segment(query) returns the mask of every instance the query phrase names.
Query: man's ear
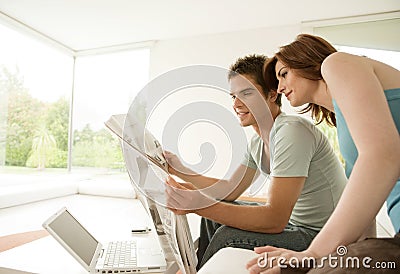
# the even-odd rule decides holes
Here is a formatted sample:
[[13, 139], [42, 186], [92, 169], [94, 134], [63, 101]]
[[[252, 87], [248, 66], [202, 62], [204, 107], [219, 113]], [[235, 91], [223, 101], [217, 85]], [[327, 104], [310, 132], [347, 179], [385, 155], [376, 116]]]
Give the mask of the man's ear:
[[270, 102], [275, 102], [277, 99], [278, 94], [277, 91], [275, 91], [271, 90], [268, 95], [269, 95], [269, 98]]

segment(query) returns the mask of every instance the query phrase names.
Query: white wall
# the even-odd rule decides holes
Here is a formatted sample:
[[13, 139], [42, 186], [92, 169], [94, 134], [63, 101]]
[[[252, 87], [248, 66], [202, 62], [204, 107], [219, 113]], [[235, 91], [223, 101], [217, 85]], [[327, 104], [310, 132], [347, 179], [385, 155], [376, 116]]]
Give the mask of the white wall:
[[[210, 35], [191, 37], [179, 39], [157, 41], [151, 49], [150, 60], [150, 79], [153, 79], [162, 74], [170, 70], [189, 65], [200, 64], [216, 65], [228, 69], [231, 64], [239, 57], [254, 53], [270, 55], [277, 51], [279, 46], [291, 42], [301, 30], [301, 25], [293, 25], [276, 28], [266, 28], [226, 33], [215, 35]], [[224, 176], [226, 174], [232, 153], [228, 150], [236, 150], [240, 149], [234, 145], [221, 148], [222, 138], [218, 132], [213, 132], [213, 129], [205, 130], [203, 128], [196, 134], [182, 134], [186, 138], [180, 140], [179, 152], [174, 151], [187, 161], [193, 164], [201, 161], [200, 150], [199, 146], [208, 138], [215, 147], [218, 147], [216, 154], [217, 159], [213, 167], [207, 174], [214, 176]], [[224, 106], [231, 112], [231, 100], [229, 96], [213, 96], [208, 92], [208, 99]], [[161, 115], [151, 123], [150, 129], [160, 138], [164, 124], [163, 124]], [[178, 108], [189, 101], [181, 96], [173, 101], [169, 106], [169, 110], [165, 109], [161, 111], [166, 117], [171, 109]], [[248, 138], [254, 132], [250, 129], [246, 129], [245, 132]], [[284, 111], [292, 112], [285, 101]], [[206, 137], [201, 137], [201, 131], [207, 131]], [[241, 159], [237, 159], [236, 164], [238, 164]], [[192, 130], [187, 132], [197, 132]], [[194, 99], [201, 99], [197, 97]]]
[[[278, 28], [265, 28], [211, 35], [198, 36], [179, 39], [165, 40], [157, 41], [151, 49], [150, 58], [150, 79], [153, 79], [163, 73], [184, 66], [196, 64], [207, 64], [219, 66], [228, 69], [231, 64], [235, 62], [237, 58], [250, 54], [264, 54], [271, 57], [279, 48], [279, 46], [289, 43], [294, 40], [297, 34], [304, 32], [304, 28], [300, 25], [283, 26]], [[285, 98], [282, 98], [283, 104], [283, 110], [288, 113], [295, 113]], [[309, 28], [307, 31], [313, 30]]]
[[153, 78], [162, 73], [174, 68], [191, 64], [210, 64], [228, 68], [237, 58], [247, 54], [256, 53], [271, 55], [277, 50], [279, 46], [287, 43], [293, 40], [297, 34], [301, 32], [301, 25], [285, 26], [278, 28], [266, 28], [213, 35], [200, 36], [178, 39], [157, 41], [151, 50], [150, 71], [150, 78]]

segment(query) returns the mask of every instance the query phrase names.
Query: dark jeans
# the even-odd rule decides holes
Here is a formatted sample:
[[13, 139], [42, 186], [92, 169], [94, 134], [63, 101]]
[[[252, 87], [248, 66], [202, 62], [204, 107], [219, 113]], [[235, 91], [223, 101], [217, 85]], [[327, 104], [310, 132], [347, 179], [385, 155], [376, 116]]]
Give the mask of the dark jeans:
[[226, 247], [233, 247], [253, 250], [255, 247], [268, 245], [300, 251], [307, 249], [310, 244], [318, 232], [307, 228], [291, 225], [287, 225], [283, 232], [276, 234], [261, 233], [246, 231], [223, 225], [207, 219], [201, 218], [201, 224], [199, 246], [197, 253], [198, 263], [197, 268], [198, 270], [219, 250]]
[[341, 259], [337, 262], [343, 261], [342, 267], [339, 263], [337, 266], [330, 265], [327, 261], [323, 265], [323, 267], [303, 268], [281, 268], [281, 274], [298, 274], [302, 273], [313, 274], [336, 274], [367, 273], [376, 274], [380, 273], [391, 274], [400, 273], [400, 232], [392, 238], [371, 238], [348, 245], [346, 254], [341, 256], [336, 253], [336, 252], [330, 255]]

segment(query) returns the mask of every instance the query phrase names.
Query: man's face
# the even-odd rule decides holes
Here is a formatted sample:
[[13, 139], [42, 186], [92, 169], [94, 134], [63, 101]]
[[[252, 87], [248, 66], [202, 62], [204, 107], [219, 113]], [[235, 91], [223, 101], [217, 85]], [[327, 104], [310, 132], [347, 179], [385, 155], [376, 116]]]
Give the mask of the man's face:
[[233, 104], [233, 108], [238, 118], [240, 123], [242, 127], [257, 125], [256, 119], [262, 119], [262, 117], [268, 109], [267, 105], [267, 101], [265, 95], [262, 91], [262, 87], [256, 83], [256, 81], [249, 75], [235, 75], [230, 80], [230, 95], [232, 96]]

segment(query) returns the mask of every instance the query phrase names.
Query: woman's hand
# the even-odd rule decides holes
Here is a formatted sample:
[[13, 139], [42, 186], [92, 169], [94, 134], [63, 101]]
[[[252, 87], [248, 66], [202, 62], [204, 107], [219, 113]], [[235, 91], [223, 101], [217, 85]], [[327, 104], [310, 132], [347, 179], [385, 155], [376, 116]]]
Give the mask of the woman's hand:
[[302, 265], [303, 259], [307, 257], [308, 258], [313, 258], [316, 260], [318, 259], [313, 255], [311, 251], [306, 250], [301, 252], [298, 252], [286, 249], [269, 246], [262, 247], [257, 247], [253, 250], [260, 255], [251, 260], [246, 264], [246, 268], [248, 269], [250, 274], [281, 274], [281, 268], [287, 268], [290, 261], [294, 265], [295, 263], [301, 267], [313, 267], [308, 265], [309, 260], [304, 260], [306, 265]]
[[196, 213], [196, 210], [207, 207], [217, 202], [216, 201], [202, 193], [200, 190], [190, 183], [179, 183], [174, 180], [171, 176], [168, 176], [166, 183], [166, 187], [167, 207], [175, 213], [179, 215], [190, 213]]

